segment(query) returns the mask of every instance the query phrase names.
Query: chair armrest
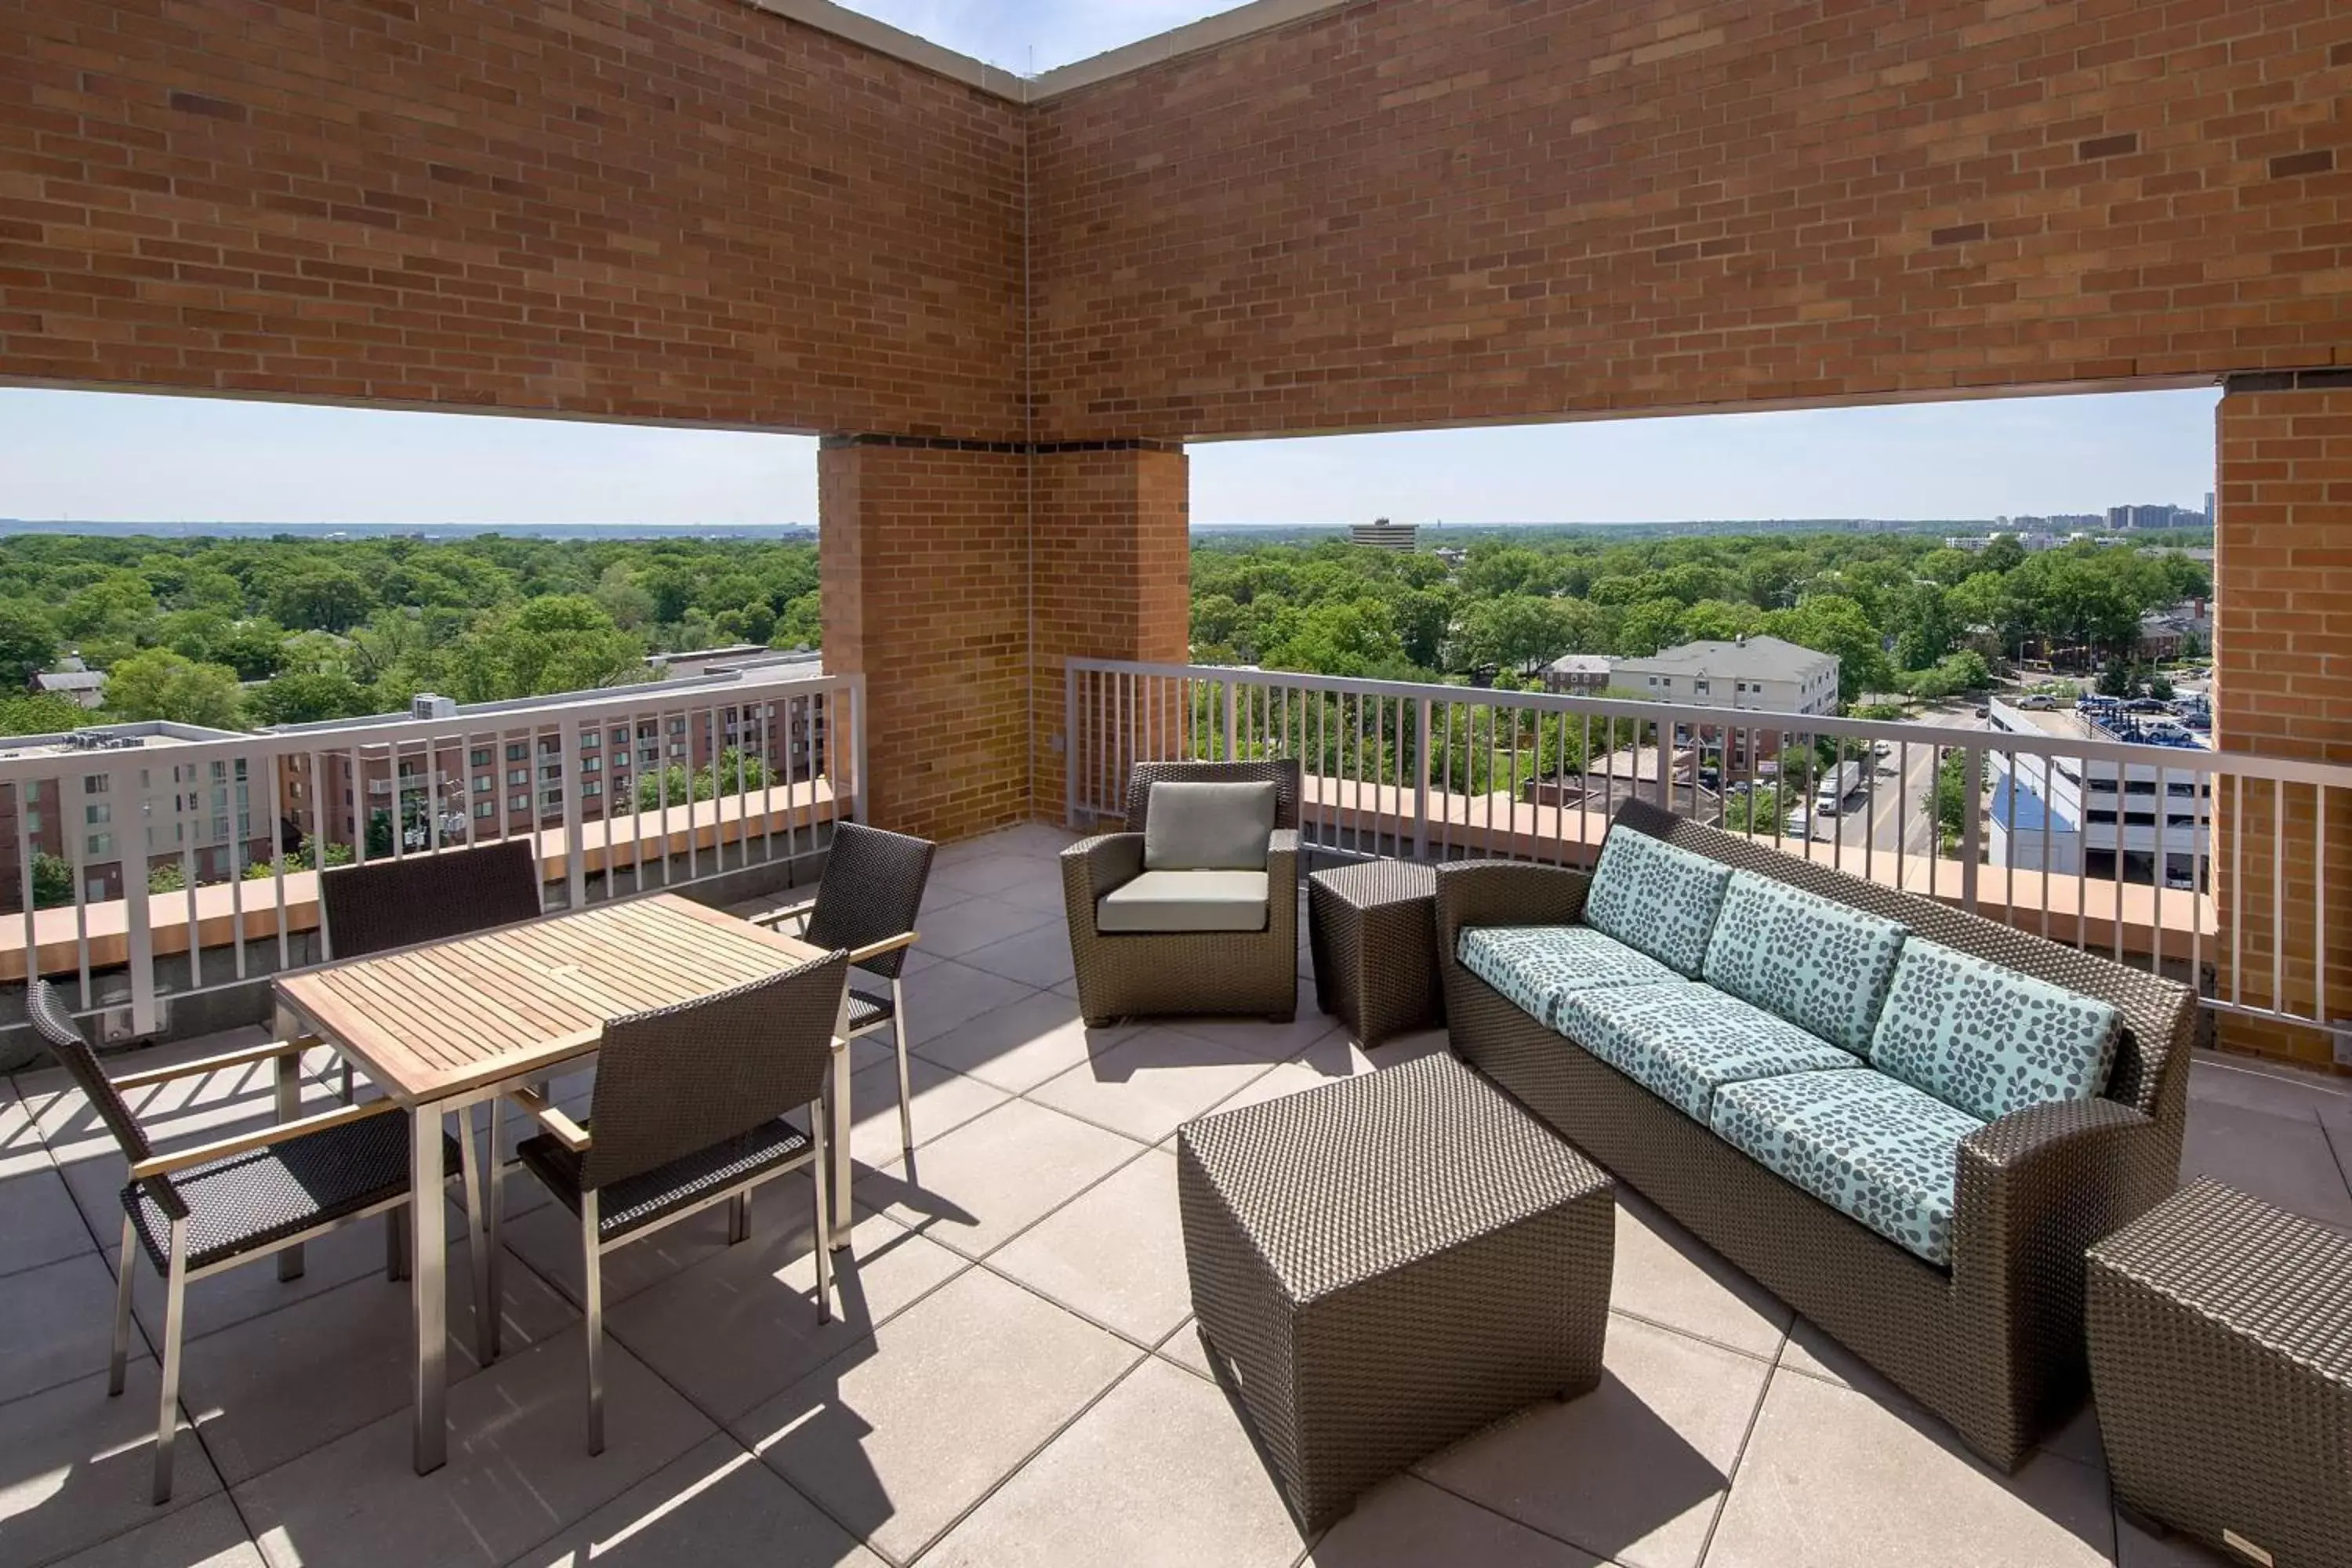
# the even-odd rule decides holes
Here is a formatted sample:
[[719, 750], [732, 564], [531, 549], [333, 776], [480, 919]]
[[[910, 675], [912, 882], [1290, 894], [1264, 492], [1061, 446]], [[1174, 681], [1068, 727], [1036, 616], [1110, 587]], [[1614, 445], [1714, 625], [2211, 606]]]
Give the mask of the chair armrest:
[[782, 906], [757, 913], [746, 918], [754, 925], [772, 928], [787, 921], [795, 921], [804, 926], [814, 906], [814, 899], [811, 898], [796, 904]]
[[1140, 833], [1121, 833], [1096, 836], [1067, 847], [1060, 854], [1067, 922], [1074, 936], [1089, 940], [1097, 935], [1094, 906], [1104, 894], [1141, 874], [1144, 837]]
[[1437, 933], [1444, 963], [1454, 964], [1461, 929], [1490, 925], [1562, 925], [1580, 921], [1591, 880], [1588, 873], [1561, 867], [1499, 860], [1478, 860], [1442, 864], [1435, 868]]
[[172, 1067], [148, 1069], [111, 1079], [111, 1083], [119, 1092], [151, 1087], [182, 1079], [257, 1064], [325, 1045], [325, 1041], [314, 1036], [300, 1036], [289, 1040], [279, 1040], [194, 1060]]
[[536, 1090], [526, 1088], [510, 1091], [509, 1098], [534, 1120], [541, 1128], [574, 1153], [585, 1152], [591, 1145], [591, 1134]]
[[132, 1181], [167, 1175], [191, 1167], [374, 1117], [404, 1110], [395, 1100], [379, 1100], [362, 1104], [343, 1106], [306, 1118], [282, 1122], [167, 1154], [154, 1156], [131, 1165], [128, 1174]]
[[852, 965], [863, 964], [889, 952], [912, 946], [919, 939], [919, 932], [908, 931], [883, 939], [849, 952], [848, 960]]

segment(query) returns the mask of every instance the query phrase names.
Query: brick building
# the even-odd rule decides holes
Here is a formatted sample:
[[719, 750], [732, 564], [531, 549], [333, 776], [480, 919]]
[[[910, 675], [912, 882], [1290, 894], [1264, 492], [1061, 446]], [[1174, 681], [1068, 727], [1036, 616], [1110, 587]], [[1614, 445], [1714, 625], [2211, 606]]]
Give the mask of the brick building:
[[[2255, 0], [2176, 5], [1863, 0], [1831, 9], [1675, 0], [1647, 5], [1265, 0], [1173, 35], [1024, 81], [810, 0], [559, 0], [524, 11], [445, 0], [257, 7], [232, 1], [54, 0], [0, 18], [0, 376], [18, 382], [713, 423], [819, 432], [826, 661], [866, 677], [879, 820], [945, 837], [1060, 809], [1062, 659], [1184, 658], [1187, 439], [2220, 382], [2219, 744], [2309, 759], [2352, 759], [2352, 613], [2343, 479], [2352, 428], [2352, 8]], [[2336, 1006], [2352, 1016], [2352, 976], [2308, 953]], [[2252, 882], [2221, 889], [2226, 919], [2271, 901]]]

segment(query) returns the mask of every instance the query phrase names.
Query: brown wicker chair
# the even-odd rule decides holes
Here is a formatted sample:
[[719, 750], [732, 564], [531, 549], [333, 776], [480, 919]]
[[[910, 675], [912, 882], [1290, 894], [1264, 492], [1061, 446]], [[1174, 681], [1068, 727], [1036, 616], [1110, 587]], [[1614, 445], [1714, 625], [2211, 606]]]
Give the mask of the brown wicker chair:
[[1808, 862], [1635, 801], [1620, 808], [1612, 832], [1638, 832], [1906, 924], [1919, 935], [2112, 1004], [2126, 1026], [2103, 1098], [2033, 1107], [1994, 1121], [1960, 1142], [1951, 1267], [1932, 1265], [1790, 1184], [1627, 1077], [1543, 1026], [1457, 962], [1459, 934], [1465, 927], [1571, 923], [1580, 921], [1589, 879], [1583, 872], [1524, 863], [1467, 862], [1437, 868], [1438, 937], [1453, 1048], [1591, 1155], [1955, 1428], [1971, 1449], [2011, 1470], [2040, 1436], [2078, 1407], [2087, 1384], [2084, 1331], [2086, 1248], [2159, 1203], [2178, 1184], [2195, 997], [2180, 984]]
[[[1142, 1015], [1259, 1015], [1287, 1023], [1295, 1015], [1297, 983], [1297, 862], [1301, 765], [1296, 759], [1264, 761], [1141, 763], [1134, 768], [1128, 789], [1126, 831], [1084, 839], [1064, 850], [1060, 860], [1081, 1011], [1089, 1025], [1099, 1026], [1118, 1016]], [[1265, 929], [1255, 931], [1104, 932], [1097, 927], [1097, 906], [1104, 895], [1141, 873], [1145, 832], [1153, 784], [1176, 782], [1274, 783], [1276, 786], [1275, 826], [1267, 861], [1269, 904]]]
[[[814, 1170], [818, 1317], [829, 1321], [831, 1288], [825, 1120], [819, 1102], [831, 1063], [849, 964], [848, 953], [836, 951], [788, 971], [684, 1004], [611, 1020], [603, 1031], [589, 1121], [583, 1129], [532, 1090], [513, 1096], [544, 1131], [518, 1146], [519, 1157], [578, 1219], [583, 1247], [589, 1452], [604, 1450], [602, 1255], [724, 1201], [730, 1204], [730, 1244], [749, 1238], [751, 1189], [806, 1164]], [[806, 1133], [783, 1118], [793, 1110], [806, 1111]]]

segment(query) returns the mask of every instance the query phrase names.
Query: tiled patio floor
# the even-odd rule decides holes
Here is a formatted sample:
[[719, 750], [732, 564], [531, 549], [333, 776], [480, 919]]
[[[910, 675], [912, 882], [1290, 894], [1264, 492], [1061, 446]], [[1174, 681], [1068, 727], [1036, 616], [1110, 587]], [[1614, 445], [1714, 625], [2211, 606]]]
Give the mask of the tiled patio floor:
[[[911, 976], [919, 1170], [900, 1168], [887, 1050], [866, 1042], [856, 1089], [862, 1220], [842, 1278], [847, 1321], [816, 1324], [805, 1184], [763, 1194], [751, 1242], [727, 1248], [719, 1211], [618, 1254], [607, 1268], [609, 1450], [583, 1451], [575, 1234], [524, 1177], [510, 1181], [505, 1360], [476, 1369], [462, 1247], [452, 1256], [450, 1462], [423, 1480], [408, 1470], [405, 1290], [384, 1283], [381, 1231], [362, 1226], [311, 1247], [305, 1278], [284, 1285], [265, 1264], [193, 1287], [178, 1489], [165, 1510], [146, 1502], [154, 1361], [142, 1355], [123, 1400], [103, 1395], [121, 1159], [55, 1069], [19, 1075], [0, 1109], [0, 1565], [594, 1563], [1287, 1564], [1960, 1565], [2202, 1563], [2117, 1521], [2087, 1414], [2011, 1479], [1962, 1458], [1948, 1435], [1635, 1197], [1622, 1206], [1606, 1381], [1581, 1401], [1534, 1408], [1379, 1489], [1328, 1535], [1301, 1542], [1202, 1359], [1188, 1320], [1169, 1138], [1191, 1116], [1443, 1047], [1435, 1034], [1363, 1053], [1304, 999], [1295, 1026], [1180, 1023], [1089, 1033], [1076, 1020], [1051, 830], [1027, 827], [942, 852]], [[2352, 1226], [2352, 1088], [2200, 1060], [2187, 1163], [2339, 1225]], [[268, 1081], [256, 1071], [159, 1092], [142, 1111], [183, 1140], [270, 1116]], [[161, 1292], [142, 1269], [140, 1322], [155, 1333]]]

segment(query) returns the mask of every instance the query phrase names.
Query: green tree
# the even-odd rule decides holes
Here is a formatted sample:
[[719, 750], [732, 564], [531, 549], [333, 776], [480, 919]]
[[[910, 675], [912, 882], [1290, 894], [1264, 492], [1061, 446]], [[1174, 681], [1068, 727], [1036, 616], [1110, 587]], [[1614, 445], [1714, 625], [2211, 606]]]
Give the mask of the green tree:
[[315, 563], [278, 580], [269, 595], [269, 610], [274, 618], [287, 627], [342, 633], [364, 619], [374, 604], [374, 593], [356, 572], [339, 566]]
[[635, 637], [620, 629], [599, 604], [583, 595], [536, 598], [493, 616], [482, 628], [465, 637], [449, 652], [445, 668], [453, 696], [464, 702], [503, 700], [551, 692], [601, 687], [643, 672], [644, 645]]
[[0, 696], [0, 735], [36, 735], [68, 732], [90, 720], [91, 715], [70, 700], [52, 693], [21, 696]]
[[1954, 747], [1942, 758], [1937, 767], [1932, 784], [1919, 805], [1937, 825], [1941, 851], [1948, 854], [1958, 851], [1963, 834], [1968, 798], [1965, 752]]
[[272, 726], [305, 723], [366, 715], [375, 709], [368, 690], [340, 671], [294, 671], [274, 677], [249, 695], [247, 707], [257, 723]]
[[1995, 536], [1977, 557], [1981, 570], [2001, 574], [2013, 571], [2028, 558], [2021, 543], [2014, 534], [2004, 533]]
[[[269, 879], [281, 868], [289, 873], [313, 869], [319, 866], [321, 845], [314, 835], [305, 835], [293, 856], [257, 859], [248, 864], [242, 874], [244, 880]], [[323, 846], [324, 866], [329, 868], [354, 863], [356, 856], [350, 845], [328, 840]]]
[[1811, 596], [1791, 610], [1771, 612], [1766, 618], [1766, 631], [1789, 641], [1840, 658], [1840, 695], [1843, 701], [1853, 702], [1864, 690], [1885, 689], [1888, 680], [1880, 632], [1853, 600], [1833, 595]]
[[661, 809], [665, 804], [673, 805], [761, 790], [768, 784], [768, 771], [761, 759], [731, 748], [722, 749], [715, 766], [707, 763], [689, 777], [685, 766], [674, 763], [656, 772], [641, 773], [637, 781], [636, 809], [644, 813]]
[[185, 866], [179, 860], [163, 860], [152, 865], [146, 880], [150, 895], [184, 891], [188, 885]]
[[105, 700], [109, 716], [130, 721], [158, 720], [222, 729], [243, 728], [242, 695], [235, 670], [226, 666], [200, 663], [164, 648], [147, 649], [118, 663], [110, 672]]
[[13, 690], [24, 688], [33, 675], [49, 668], [58, 648], [55, 626], [47, 616], [31, 605], [18, 602], [0, 602], [0, 685]]
[[58, 907], [72, 903], [75, 897], [74, 871], [70, 862], [64, 858], [43, 851], [36, 851], [33, 858], [32, 879], [36, 909]]

